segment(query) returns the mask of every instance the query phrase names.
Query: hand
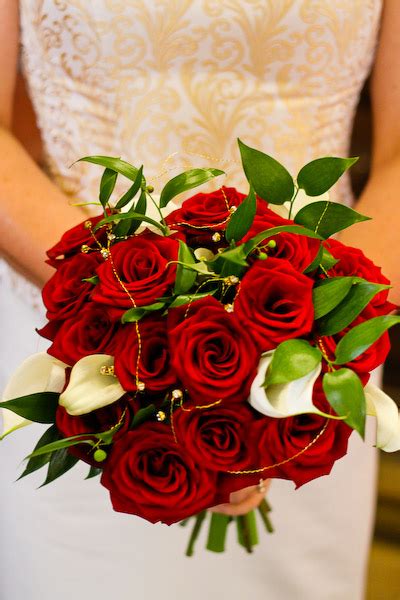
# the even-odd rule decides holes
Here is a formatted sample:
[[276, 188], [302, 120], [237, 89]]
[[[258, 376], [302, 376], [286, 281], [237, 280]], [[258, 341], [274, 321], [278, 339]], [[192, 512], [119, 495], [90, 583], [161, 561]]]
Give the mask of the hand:
[[231, 493], [230, 498], [230, 502], [218, 505], [210, 509], [211, 512], [215, 512], [231, 516], [240, 516], [245, 514], [258, 507], [264, 498], [270, 486], [271, 480], [260, 480], [260, 484], [256, 486], [251, 486], [235, 492]]

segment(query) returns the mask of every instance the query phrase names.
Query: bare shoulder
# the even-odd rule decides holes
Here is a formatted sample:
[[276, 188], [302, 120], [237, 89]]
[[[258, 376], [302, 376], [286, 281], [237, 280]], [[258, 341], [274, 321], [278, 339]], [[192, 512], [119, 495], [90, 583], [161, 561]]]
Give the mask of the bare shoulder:
[[18, 49], [19, 35], [18, 10], [18, 0], [0, 0], [0, 76], [1, 80], [0, 91], [0, 126], [9, 127], [11, 123], [13, 99], [16, 77]]
[[376, 57], [371, 84], [374, 124], [374, 165], [390, 160], [400, 152], [400, 4], [399, 0], [384, 0], [382, 20]]

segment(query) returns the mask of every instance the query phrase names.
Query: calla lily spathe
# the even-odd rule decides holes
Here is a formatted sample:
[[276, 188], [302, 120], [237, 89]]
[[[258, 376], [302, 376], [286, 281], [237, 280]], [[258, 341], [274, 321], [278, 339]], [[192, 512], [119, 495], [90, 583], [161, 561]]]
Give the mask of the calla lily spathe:
[[375, 416], [377, 422], [376, 445], [379, 448], [387, 452], [394, 452], [400, 450], [400, 416], [398, 408], [395, 402], [385, 393], [375, 385], [368, 383], [364, 389], [367, 402], [367, 414]]
[[321, 363], [309, 373], [303, 377], [284, 384], [275, 384], [267, 386], [267, 388], [261, 387], [264, 382], [266, 373], [273, 357], [274, 350], [263, 355], [260, 361], [257, 374], [252, 384], [250, 392], [249, 401], [252, 407], [259, 412], [265, 415], [276, 418], [281, 418], [298, 414], [311, 413], [321, 414], [319, 410], [315, 407], [312, 401], [313, 386], [321, 371]]
[[114, 357], [104, 354], [94, 354], [83, 358], [76, 363], [72, 369], [68, 385], [64, 392], [60, 395], [59, 404], [64, 407], [69, 414], [75, 416], [89, 413], [95, 410], [111, 404], [121, 398], [125, 393], [117, 378], [112, 374], [102, 374], [102, 367], [111, 368], [114, 364]]
[[[67, 365], [46, 353], [42, 352], [31, 356], [24, 361], [17, 369], [9, 381], [3, 393], [2, 401], [6, 401], [27, 395], [40, 392], [48, 391], [60, 393], [65, 385], [65, 369]], [[3, 409], [3, 429], [2, 438], [14, 431], [31, 423], [31, 421], [23, 418], [11, 411]]]

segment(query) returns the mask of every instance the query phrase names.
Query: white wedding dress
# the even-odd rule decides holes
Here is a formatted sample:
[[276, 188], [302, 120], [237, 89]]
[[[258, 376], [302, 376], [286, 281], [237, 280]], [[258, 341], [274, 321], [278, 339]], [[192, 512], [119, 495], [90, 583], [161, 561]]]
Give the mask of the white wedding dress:
[[[381, 9], [381, 0], [68, 0], [20, 0], [23, 62], [45, 147], [49, 174], [71, 199], [96, 200], [100, 169], [83, 163], [69, 167], [80, 156], [92, 154], [120, 155], [137, 165], [144, 163], [148, 182], [159, 188], [168, 176], [189, 165], [223, 167], [228, 173], [227, 182], [247, 191], [239, 165], [236, 137], [279, 158], [294, 174], [305, 162], [323, 155], [347, 156], [354, 109], [373, 59]], [[263, 535], [254, 556], [247, 556], [231, 537], [226, 555], [207, 554], [201, 539], [194, 559], [183, 557], [188, 531], [177, 526], [153, 526], [137, 518], [112, 512], [106, 491], [94, 480], [84, 481], [87, 469], [76, 467], [55, 484], [38, 490], [43, 473], [15, 482], [20, 461], [32, 449], [41, 432], [38, 425], [17, 432], [0, 444], [0, 600], [132, 600], [201, 600], [242, 600], [360, 600], [363, 596], [363, 582], [373, 519], [376, 455], [371, 443], [364, 445], [354, 433], [348, 455], [336, 464], [332, 474], [295, 491], [288, 481], [274, 481], [269, 496], [273, 506], [274, 536]], [[22, 358], [46, 346], [33, 331], [43, 320], [38, 293], [2, 261], [0, 265], [1, 387]], [[351, 202], [350, 188], [345, 180], [335, 191], [337, 201]]]

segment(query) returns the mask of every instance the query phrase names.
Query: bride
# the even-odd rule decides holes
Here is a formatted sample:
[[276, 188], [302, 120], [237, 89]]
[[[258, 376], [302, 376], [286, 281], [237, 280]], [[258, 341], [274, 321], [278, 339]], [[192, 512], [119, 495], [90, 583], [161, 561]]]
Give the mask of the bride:
[[[374, 115], [373, 173], [357, 207], [374, 220], [343, 235], [344, 242], [364, 248], [400, 290], [398, 236], [400, 165], [398, 107], [400, 103], [400, 9], [397, 0], [192, 0], [1, 0], [0, 5], [0, 196], [1, 200], [0, 247], [3, 257], [0, 267], [0, 313], [1, 337], [0, 388], [24, 357], [46, 347], [34, 332], [43, 319], [38, 289], [52, 273], [43, 260], [45, 252], [66, 229], [85, 217], [73, 203], [95, 201], [99, 170], [84, 163], [68, 168], [79, 157], [91, 154], [120, 155], [138, 165], [145, 164], [147, 179], [157, 190], [178, 166], [220, 166], [228, 172], [228, 184], [245, 189], [236, 151], [236, 137], [275, 156], [294, 173], [308, 160], [325, 155], [347, 156], [354, 112], [360, 91], [375, 57], [372, 91]], [[20, 460], [32, 449], [39, 430], [32, 426], [4, 439], [0, 447], [1, 498], [0, 503], [0, 597], [8, 600], [127, 599], [235, 599], [361, 600], [373, 517], [376, 458], [371, 441], [365, 446], [353, 435], [348, 455], [336, 464], [331, 477], [316, 480], [294, 493], [291, 482], [274, 480], [268, 495], [274, 508], [275, 535], [264, 536], [254, 556], [247, 556], [233, 544], [223, 557], [200, 550], [193, 560], [183, 558], [187, 530], [155, 525], [111, 511], [106, 491], [76, 467], [55, 485], [36, 490], [42, 482], [40, 475], [13, 484]], [[45, 170], [41, 170], [12, 133], [12, 123], [24, 116], [13, 110], [19, 42], [22, 48], [21, 58], [43, 143]], [[254, 488], [238, 494], [220, 510], [234, 515], [258, 504], [262, 496]], [[337, 201], [352, 202], [349, 185], [346, 181], [333, 192]]]

